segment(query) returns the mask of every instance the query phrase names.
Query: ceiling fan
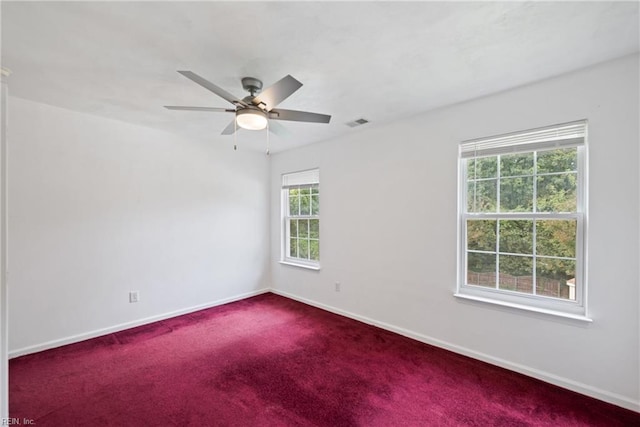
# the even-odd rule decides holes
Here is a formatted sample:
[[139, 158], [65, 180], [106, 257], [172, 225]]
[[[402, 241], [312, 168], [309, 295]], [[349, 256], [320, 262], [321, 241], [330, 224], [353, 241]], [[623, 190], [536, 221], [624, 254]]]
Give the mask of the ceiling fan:
[[[225, 112], [235, 113], [235, 119], [222, 131], [222, 135], [232, 135], [236, 130], [236, 125], [242, 128], [250, 130], [260, 130], [267, 127], [268, 120], [281, 120], [318, 123], [329, 123], [332, 116], [309, 112], [274, 108], [300, 88], [303, 84], [290, 75], [286, 76], [266, 89], [262, 92], [262, 81], [252, 77], [245, 77], [241, 79], [243, 88], [251, 94], [240, 99], [214, 84], [190, 71], [177, 71], [179, 73], [224, 99], [234, 105], [234, 108], [199, 107], [191, 106], [164, 106], [171, 110]], [[284, 128], [276, 123], [269, 123], [269, 130], [278, 135], [285, 134]]]

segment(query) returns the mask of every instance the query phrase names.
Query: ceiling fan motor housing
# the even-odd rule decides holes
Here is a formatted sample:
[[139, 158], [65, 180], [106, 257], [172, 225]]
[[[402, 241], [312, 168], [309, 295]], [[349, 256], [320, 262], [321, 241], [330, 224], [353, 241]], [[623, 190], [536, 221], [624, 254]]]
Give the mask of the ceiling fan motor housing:
[[248, 91], [251, 95], [252, 96], [261, 91], [263, 84], [261, 80], [251, 77], [245, 77], [241, 79], [242, 85], [244, 90]]

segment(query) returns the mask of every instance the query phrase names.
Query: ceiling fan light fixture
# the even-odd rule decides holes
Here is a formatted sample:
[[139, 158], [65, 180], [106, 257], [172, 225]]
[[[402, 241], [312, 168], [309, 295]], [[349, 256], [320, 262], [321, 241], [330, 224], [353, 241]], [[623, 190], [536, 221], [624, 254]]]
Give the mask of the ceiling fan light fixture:
[[248, 109], [243, 109], [236, 112], [236, 121], [238, 126], [245, 129], [250, 130], [261, 130], [266, 128], [267, 124], [267, 118], [265, 113], [259, 110], [247, 108]]

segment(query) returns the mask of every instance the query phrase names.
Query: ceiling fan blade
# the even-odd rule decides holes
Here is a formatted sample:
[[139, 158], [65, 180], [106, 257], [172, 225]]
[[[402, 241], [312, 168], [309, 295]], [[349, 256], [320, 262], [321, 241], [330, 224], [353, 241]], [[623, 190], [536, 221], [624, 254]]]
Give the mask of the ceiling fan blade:
[[269, 131], [276, 135], [280, 137], [286, 137], [290, 136], [290, 133], [286, 127], [279, 123], [275, 121], [269, 121]]
[[222, 132], [221, 135], [231, 135], [236, 131], [235, 116], [234, 118], [225, 128]]
[[269, 113], [269, 118], [275, 120], [299, 121], [302, 122], [329, 123], [332, 116], [323, 114], [292, 110], [282, 109], [272, 109]]
[[267, 110], [270, 111], [282, 101], [287, 98], [300, 88], [303, 84], [290, 75], [286, 76], [263, 91], [254, 98], [252, 102], [257, 106], [261, 103], [265, 104]]
[[171, 110], [194, 111], [220, 112], [235, 112], [235, 110], [233, 109], [229, 109], [213, 107], [201, 107], [179, 106], [164, 106], [164, 108]]
[[223, 89], [205, 79], [190, 71], [177, 71], [179, 73], [207, 89], [231, 103], [235, 105], [238, 103], [247, 105], [236, 98], [236, 97]]

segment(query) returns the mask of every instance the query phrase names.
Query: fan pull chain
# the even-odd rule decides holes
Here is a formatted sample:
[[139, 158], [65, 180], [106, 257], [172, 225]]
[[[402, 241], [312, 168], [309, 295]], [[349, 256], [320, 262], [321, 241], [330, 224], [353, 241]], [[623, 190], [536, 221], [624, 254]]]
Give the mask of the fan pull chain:
[[266, 126], [267, 134], [267, 144], [266, 155], [269, 156], [270, 154], [270, 135], [269, 126], [269, 122], [267, 119], [267, 128]]
[[235, 116], [234, 118], [234, 151], [238, 150], [237, 149], [237, 122]]

